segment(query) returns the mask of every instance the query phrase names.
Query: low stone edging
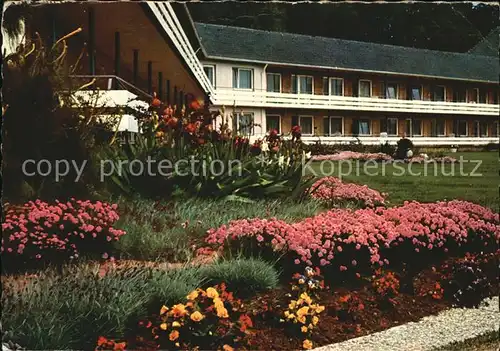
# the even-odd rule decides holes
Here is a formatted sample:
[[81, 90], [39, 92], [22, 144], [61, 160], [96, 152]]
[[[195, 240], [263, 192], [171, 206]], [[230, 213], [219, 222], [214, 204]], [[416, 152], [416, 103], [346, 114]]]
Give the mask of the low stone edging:
[[476, 337], [489, 332], [498, 331], [500, 327], [499, 296], [484, 300], [480, 307], [476, 309], [454, 308], [443, 311], [437, 315], [426, 317], [417, 322], [412, 322], [391, 328], [383, 331], [333, 344], [315, 348], [314, 351], [426, 351], [449, 345], [454, 342], [459, 342]]

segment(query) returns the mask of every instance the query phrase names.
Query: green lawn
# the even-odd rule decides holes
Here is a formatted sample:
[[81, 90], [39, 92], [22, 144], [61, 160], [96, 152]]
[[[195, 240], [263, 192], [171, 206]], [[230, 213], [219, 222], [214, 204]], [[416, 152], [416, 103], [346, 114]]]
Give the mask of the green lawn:
[[[320, 174], [337, 176], [341, 173], [343, 181], [365, 184], [375, 189], [389, 194], [389, 200], [391, 204], [399, 204], [407, 200], [416, 200], [424, 202], [430, 202], [440, 200], [463, 199], [484, 205], [494, 209], [498, 209], [499, 184], [499, 152], [465, 152], [448, 155], [458, 158], [462, 157], [469, 162], [462, 163], [462, 173], [459, 165], [453, 166], [449, 164], [443, 166], [430, 164], [426, 166], [414, 164], [410, 166], [404, 165], [379, 164], [366, 168], [362, 162], [343, 161], [342, 165], [337, 162], [323, 164], [323, 172], [320, 172], [320, 162], [313, 163], [311, 172]], [[480, 166], [476, 169], [477, 163], [469, 161], [481, 161]], [[349, 162], [353, 172], [349, 172]], [[451, 172], [455, 166], [455, 173]], [[409, 175], [409, 171], [416, 175]]]

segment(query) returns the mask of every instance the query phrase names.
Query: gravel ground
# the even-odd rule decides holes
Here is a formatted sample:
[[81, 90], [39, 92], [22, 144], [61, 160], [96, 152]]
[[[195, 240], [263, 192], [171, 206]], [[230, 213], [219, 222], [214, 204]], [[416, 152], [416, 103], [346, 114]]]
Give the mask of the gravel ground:
[[495, 297], [490, 299], [486, 299], [478, 309], [465, 309], [455, 308], [444, 311], [437, 315], [426, 317], [419, 321], [391, 328], [381, 332], [314, 349], [316, 351], [428, 351], [458, 342], [500, 329], [499, 297]]

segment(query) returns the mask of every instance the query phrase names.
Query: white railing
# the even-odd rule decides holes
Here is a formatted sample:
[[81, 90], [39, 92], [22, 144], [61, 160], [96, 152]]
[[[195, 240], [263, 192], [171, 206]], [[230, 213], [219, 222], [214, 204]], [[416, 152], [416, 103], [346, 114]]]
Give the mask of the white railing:
[[215, 94], [215, 104], [228, 106], [255, 107], [296, 108], [340, 110], [374, 111], [389, 112], [405, 112], [437, 114], [493, 115], [498, 116], [500, 112], [500, 106], [493, 104], [467, 103], [433, 101], [411, 100], [385, 99], [374, 97], [370, 98], [362, 97], [315, 95], [283, 93], [275, 93], [259, 91], [251, 91], [224, 89], [216, 89]]
[[214, 95], [214, 90], [212, 85], [205, 73], [202, 65], [198, 59], [195, 52], [186, 36], [182, 27], [177, 18], [174, 11], [169, 3], [165, 2], [160, 2], [148, 1], [147, 4], [174, 45], [192, 72], [195, 77], [203, 88], [205, 92], [212, 96]]
[[[440, 137], [411, 137], [410, 139], [415, 146], [449, 146], [453, 145], [466, 146], [479, 146], [491, 143], [499, 143], [499, 137], [448, 137], [442, 136]], [[387, 142], [392, 145], [396, 145], [401, 138], [399, 137], [362, 136], [355, 137], [353, 136], [303, 136], [302, 141], [307, 144], [312, 144], [320, 141], [323, 144], [346, 144], [357, 143], [359, 142], [364, 145], [379, 145]]]

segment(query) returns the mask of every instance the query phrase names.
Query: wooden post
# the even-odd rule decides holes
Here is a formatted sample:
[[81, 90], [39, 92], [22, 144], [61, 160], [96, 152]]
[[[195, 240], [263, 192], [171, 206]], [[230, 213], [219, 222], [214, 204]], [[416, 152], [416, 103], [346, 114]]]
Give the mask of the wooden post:
[[163, 101], [164, 96], [163, 95], [163, 74], [162, 72], [158, 72], [158, 98]]
[[[115, 49], [114, 68], [114, 72], [115, 76], [119, 76], [120, 74], [120, 34], [119, 32], [115, 32]], [[119, 88], [118, 87], [118, 82], [115, 78], [114, 83], [115, 89]]]
[[89, 40], [88, 38], [89, 44], [89, 74], [91, 75], [95, 75], [96, 73], [96, 69], [95, 46], [95, 15], [94, 8], [90, 6], [88, 14], [89, 30]]
[[171, 101], [170, 94], [170, 80], [166, 80], [166, 99], [167, 105], [170, 105]]
[[208, 93], [205, 93], [204, 102], [204, 106], [207, 110], [210, 104], [210, 99]]
[[174, 96], [174, 100], [173, 102], [174, 106], [178, 104], [178, 99], [177, 86], [174, 86], [174, 90], [173, 94]]
[[152, 79], [152, 61], [148, 61], [148, 92], [149, 94], [153, 94]]
[[138, 80], [139, 70], [138, 65], [139, 67], [139, 51], [138, 49], [134, 49], [133, 52], [133, 82], [136, 87], [138, 84]]
[[184, 104], [185, 104], [184, 99], [184, 94], [182, 90], [179, 93], [179, 97], [180, 105], [181, 109]]

